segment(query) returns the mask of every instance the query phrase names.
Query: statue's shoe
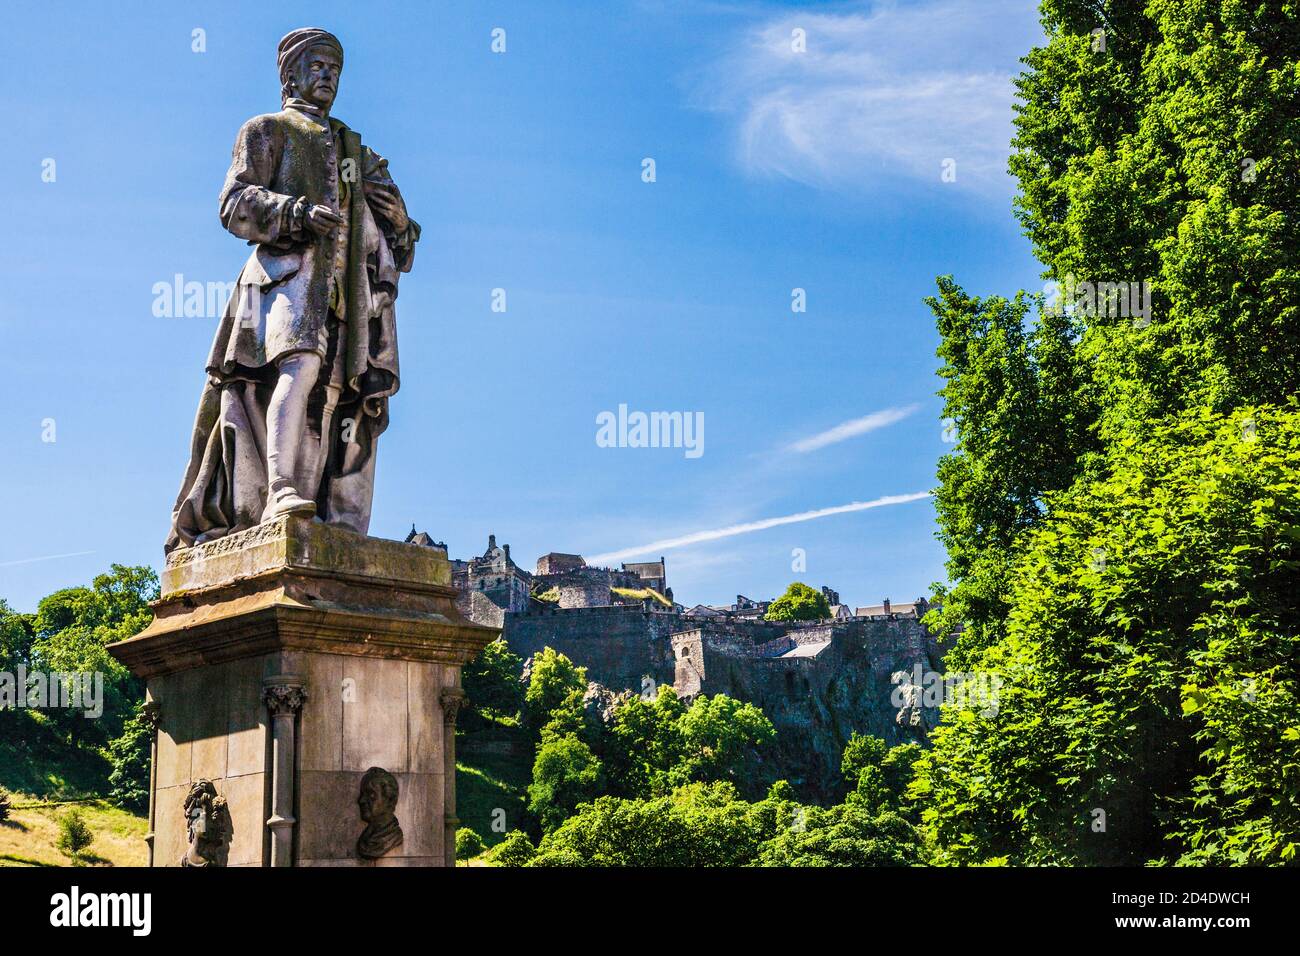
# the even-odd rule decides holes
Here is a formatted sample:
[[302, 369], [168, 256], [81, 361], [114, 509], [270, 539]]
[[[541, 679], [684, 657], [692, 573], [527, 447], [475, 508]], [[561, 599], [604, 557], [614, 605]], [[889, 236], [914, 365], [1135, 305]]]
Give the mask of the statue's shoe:
[[272, 495], [265, 508], [261, 518], [263, 523], [287, 514], [298, 514], [306, 516], [314, 516], [317, 511], [317, 504], [313, 501], [303, 498], [290, 488]]

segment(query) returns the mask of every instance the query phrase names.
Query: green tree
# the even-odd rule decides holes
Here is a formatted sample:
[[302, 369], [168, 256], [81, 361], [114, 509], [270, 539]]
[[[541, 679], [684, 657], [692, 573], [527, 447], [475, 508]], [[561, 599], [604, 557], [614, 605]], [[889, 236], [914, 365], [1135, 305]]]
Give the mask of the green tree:
[[606, 728], [595, 710], [586, 706], [584, 692], [574, 688], [550, 714], [550, 718], [541, 730], [539, 740], [542, 744], [568, 737], [574, 737], [580, 740], [600, 756], [606, 749]]
[[623, 701], [615, 711], [612, 726], [601, 747], [613, 795], [635, 797], [661, 796], [686, 783], [729, 780], [750, 794], [761, 792], [764, 776], [759, 760], [760, 750], [775, 740], [775, 728], [758, 707], [723, 695], [697, 697], [688, 708], [669, 685], [661, 685], [653, 699], [633, 697]]
[[96, 576], [90, 588], [78, 587], [62, 589], [42, 599], [39, 603], [33, 626], [38, 637], [45, 638], [70, 627], [81, 627], [96, 633], [105, 644], [131, 636], [148, 624], [152, 616], [147, 604], [158, 597], [158, 580], [155, 572], [149, 567], [134, 567], [112, 564], [108, 573]]
[[527, 722], [535, 731], [539, 731], [550, 720], [553, 712], [562, 706], [573, 691], [585, 692], [587, 685], [586, 669], [575, 665], [569, 658], [547, 646], [532, 657], [525, 701]]
[[902, 744], [891, 748], [880, 738], [853, 732], [846, 744], [841, 761], [841, 774], [847, 793], [847, 801], [864, 806], [873, 811], [897, 810], [907, 816], [911, 810], [906, 804], [906, 794], [914, 773], [914, 765], [922, 752], [920, 745], [913, 743]]
[[938, 322], [945, 419], [957, 430], [956, 449], [940, 459], [935, 500], [940, 539], [947, 550], [947, 572], [955, 587], [934, 586], [938, 607], [929, 614], [928, 626], [939, 636], [962, 628], [962, 639], [948, 665], [957, 667], [966, 652], [996, 640], [1004, 633], [1010, 572], [1023, 534], [1043, 520], [1043, 500], [1046, 494], [1069, 486], [1095, 446], [1089, 431], [1095, 415], [1090, 404], [1080, 398], [1072, 358], [1076, 322], [1063, 316], [1043, 314], [1031, 328], [1026, 324], [1031, 302], [1023, 293], [1013, 299], [969, 297], [949, 276], [938, 279], [939, 295], [926, 300]]
[[[134, 701], [141, 693], [140, 683], [106, 650], [106, 632], [112, 630], [103, 626], [93, 629], [74, 624], [33, 642], [33, 663], [41, 672], [84, 675], [92, 692], [96, 674], [102, 679], [103, 712], [98, 718], [89, 719], [83, 710], [72, 708], [52, 708], [42, 713], [49, 725], [57, 729], [72, 746], [104, 746], [115, 730], [119, 732]], [[50, 679], [50, 694], [62, 682]]]
[[603, 788], [603, 769], [600, 761], [587, 744], [573, 734], [549, 739], [539, 745], [533, 768], [532, 783], [528, 786], [529, 811], [539, 822], [544, 831], [553, 830], [572, 814], [577, 806], [598, 796]]
[[604, 796], [586, 804], [542, 840], [532, 866], [651, 866], [662, 867], [745, 866], [756, 860], [762, 841], [771, 836], [772, 814], [738, 799], [734, 786], [724, 782], [690, 784], [666, 795], [649, 799], [626, 799]]
[[[1300, 159], [1300, 115], [1290, 108], [1300, 90], [1300, 12], [1287, 5], [1211, 1], [1043, 0], [1046, 43], [1026, 57], [1011, 168], [1021, 183], [1016, 209], [1050, 280], [1075, 291], [1066, 310], [1040, 308], [1032, 336], [1052, 322], [1060, 331], [1018, 346], [1014, 325], [1028, 300], [969, 300], [942, 282], [938, 309], [950, 409], [960, 440], [940, 471], [939, 511], [952, 585], [938, 622], [964, 631], [949, 667], [988, 672], [1004, 682], [994, 709], [949, 706], [910, 788], [943, 858], [960, 862], [1075, 863], [1288, 863], [1300, 847], [1294, 754], [1300, 662], [1297, 652], [1297, 383], [1300, 367], [1300, 204], [1292, 173]], [[1139, 314], [1098, 306], [1098, 282], [1138, 287]], [[1048, 466], [1018, 460], [1037, 421], [1049, 440], [1037, 439]], [[980, 313], [1008, 311], [994, 340]]]
[[920, 745], [914, 742], [910, 742], [890, 747], [880, 764], [883, 777], [883, 784], [890, 796], [890, 807], [896, 809], [911, 822], [919, 822], [919, 809], [908, 798], [915, 773], [916, 764], [924, 752]]
[[770, 721], [757, 706], [722, 695], [711, 697], [701, 694], [678, 720], [683, 743], [683, 759], [672, 775], [681, 782], [726, 780], [743, 789], [760, 789], [763, 785], [757, 766], [757, 750], [775, 740], [776, 732]]
[[823, 620], [830, 617], [830, 607], [824, 594], [800, 582], [794, 582], [789, 585], [784, 594], [773, 601], [769, 606], [764, 619], [771, 621], [798, 621]]
[[853, 790], [862, 771], [870, 767], [880, 768], [887, 754], [889, 748], [883, 739], [870, 735], [863, 735], [853, 731], [846, 743], [841, 760], [841, 775], [849, 790]]
[[527, 865], [536, 855], [536, 849], [526, 833], [520, 830], [515, 830], [506, 834], [500, 843], [488, 851], [488, 859], [495, 865], [506, 867], [518, 867]]
[[0, 598], [0, 671], [15, 673], [19, 664], [26, 665], [30, 660], [30, 648], [33, 637], [31, 626], [31, 616], [15, 612], [4, 600]]
[[603, 747], [611, 792], [615, 796], [645, 797], [667, 793], [672, 788], [672, 772], [684, 761], [686, 744], [680, 724], [687, 708], [670, 685], [660, 685], [654, 698], [649, 700], [633, 695], [617, 707], [608, 739]]
[[585, 804], [541, 841], [535, 856], [523, 858], [528, 866], [643, 866], [666, 867], [736, 866], [878, 866], [917, 865], [927, 860], [919, 832], [896, 813], [877, 814], [860, 805], [847, 804], [828, 809], [799, 805], [788, 783], [779, 780], [760, 802], [742, 801], [734, 786], [728, 782], [692, 783], [652, 799], [627, 799], [605, 796]]
[[874, 810], [883, 810], [892, 804], [882, 765], [889, 748], [883, 739], [853, 732], [846, 744], [841, 758], [841, 773], [848, 790], [847, 799], [864, 805]]
[[112, 769], [108, 779], [110, 787], [110, 798], [120, 806], [141, 814], [148, 809], [151, 747], [153, 736], [152, 724], [144, 715], [144, 701], [135, 706], [133, 716], [126, 722], [122, 734], [109, 743], [108, 754]]
[[143, 685], [107, 652], [106, 646], [134, 635], [147, 626], [153, 616], [147, 604], [158, 597], [157, 575], [149, 567], [129, 567], [113, 563], [109, 573], [97, 575], [91, 588], [77, 587], [60, 590], [40, 600], [34, 620], [30, 667], [47, 672], [101, 674], [103, 679], [103, 717], [87, 721], [79, 711], [53, 710], [48, 712], [49, 722], [73, 745], [105, 746], [112, 737], [119, 735], [136, 702], [143, 697]]
[[979, 707], [949, 708], [912, 787], [940, 844], [954, 859], [970, 863], [1000, 857], [1023, 863], [1138, 863], [1172, 854], [1185, 862], [1258, 863], [1290, 861], [1300, 845], [1300, 779], [1288, 738], [1300, 724], [1300, 541], [1300, 410], [1255, 410], [1226, 419], [1206, 408], [1134, 443], [1105, 481], [1082, 484], [1053, 504], [1054, 520], [1032, 536], [1015, 576], [1007, 638], [977, 655], [974, 665], [1003, 679], [994, 714], [983, 717]]
[[[0, 671], [16, 676], [18, 667], [31, 667], [31, 644], [34, 636], [31, 624], [33, 616], [16, 612], [0, 598]], [[11, 709], [5, 706], [0, 708], [0, 753], [11, 747], [24, 746], [35, 728], [32, 716], [27, 710], [19, 707]], [[26, 694], [26, 688], [15, 685], [13, 692], [17, 694]]]
[[457, 860], [467, 861], [482, 854], [485, 848], [481, 837], [471, 828], [463, 827], [456, 830], [455, 843], [455, 851]]
[[[113, 565], [89, 586], [62, 589], [42, 599], [35, 614], [17, 614], [0, 600], [0, 670], [13, 671], [21, 664], [30, 674], [83, 674], [90, 697], [81, 701], [82, 708], [57, 707], [37, 712], [29, 709], [0, 710], [0, 762], [11, 785], [42, 793], [67, 789], [106, 792], [110, 765], [104, 748], [123, 733], [124, 725], [143, 696], [144, 686], [107, 653], [108, 644], [131, 637], [148, 624], [152, 616], [147, 604], [158, 596], [156, 575], [150, 568]], [[61, 677], [52, 682], [58, 688], [71, 686]]]
[[462, 686], [473, 709], [498, 715], [511, 716], [518, 714], [523, 704], [524, 690], [521, 680], [523, 659], [511, 650], [503, 639], [496, 639], [462, 669]]
[[80, 808], [72, 807], [59, 817], [59, 835], [56, 841], [57, 848], [75, 860], [79, 860], [84, 850], [90, 846], [94, 839], [93, 834], [86, 822]]
[[915, 866], [927, 862], [926, 852], [919, 832], [899, 814], [892, 812], [877, 812], [863, 804], [851, 801], [828, 809], [809, 807], [798, 825], [782, 832], [763, 844], [756, 862], [762, 866], [800, 867], [807, 866], [875, 867], [890, 866]]

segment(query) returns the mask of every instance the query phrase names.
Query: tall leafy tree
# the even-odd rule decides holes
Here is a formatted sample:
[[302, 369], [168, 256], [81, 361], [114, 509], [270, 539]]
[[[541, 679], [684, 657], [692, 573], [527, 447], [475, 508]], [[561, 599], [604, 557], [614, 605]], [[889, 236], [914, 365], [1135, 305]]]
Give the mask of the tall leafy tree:
[[954, 587], [935, 586], [938, 607], [929, 621], [934, 631], [946, 635], [962, 628], [959, 656], [1001, 638], [1006, 617], [1010, 569], [1023, 533], [1043, 520], [1045, 494], [1068, 487], [1096, 447], [1089, 434], [1095, 412], [1080, 391], [1073, 356], [1077, 322], [1066, 313], [1044, 312], [1031, 327], [1028, 314], [1035, 302], [1022, 293], [1013, 299], [969, 297], [950, 277], [941, 277], [937, 296], [926, 299], [938, 322], [945, 415], [957, 437], [956, 449], [940, 459], [936, 504], [941, 540], [948, 550], [947, 570]]
[[671, 789], [674, 771], [684, 759], [685, 741], [680, 722], [687, 709], [671, 685], [660, 685], [654, 699], [631, 696], [617, 707], [609, 735], [604, 747], [612, 794], [618, 796], [647, 796], [664, 794]]
[[539, 822], [544, 831], [553, 830], [572, 814], [579, 804], [594, 799], [603, 791], [604, 773], [601, 763], [589, 746], [574, 734], [549, 737], [539, 745], [533, 769], [533, 781], [528, 788], [529, 811]]
[[523, 662], [522, 658], [511, 650], [503, 639], [499, 638], [486, 646], [462, 671], [462, 684], [471, 705], [476, 711], [488, 712], [512, 717], [521, 710], [524, 700], [524, 687], [520, 678]]
[[64, 588], [42, 599], [31, 622], [32, 636], [28, 666], [44, 672], [99, 674], [103, 682], [103, 715], [97, 720], [86, 720], [79, 711], [49, 710], [49, 723], [76, 747], [83, 742], [98, 747], [120, 734], [136, 703], [143, 697], [143, 685], [109, 654], [106, 646], [129, 637], [146, 627], [153, 615], [147, 604], [158, 597], [158, 580], [152, 568], [112, 564], [109, 572], [95, 577], [91, 587]]
[[151, 747], [153, 735], [152, 725], [143, 713], [143, 700], [135, 705], [132, 717], [126, 721], [122, 734], [110, 742], [107, 751], [112, 768], [108, 780], [111, 799], [119, 805], [141, 814], [148, 809]]
[[[1193, 863], [1287, 863], [1300, 851], [1300, 661], [1295, 593], [1300, 593], [1297, 378], [1300, 374], [1300, 191], [1296, 191], [1300, 136], [1300, 8], [1239, 0], [1045, 0], [1040, 6], [1048, 42], [1025, 57], [1011, 168], [1021, 183], [1016, 209], [1049, 279], [1062, 287], [1110, 282], [1148, 297], [1141, 317], [1073, 299], [1060, 310], [1043, 307], [1019, 343], [1026, 298], [970, 300], [941, 283], [937, 303], [949, 407], [960, 438], [940, 472], [940, 533], [949, 549], [951, 586], [941, 623], [965, 629], [955, 662], [1005, 678], [991, 715], [952, 706], [917, 768], [911, 791], [943, 856], [956, 862]], [[1049, 458], [1023, 461], [1024, 450], [1038, 447]]]
[[683, 743], [683, 761], [672, 774], [677, 780], [713, 781], [728, 780], [743, 791], [750, 791], [762, 785], [758, 751], [775, 740], [776, 732], [771, 722], [757, 706], [723, 695], [700, 695], [677, 721]]
[[525, 714], [529, 726], [539, 731], [551, 718], [553, 713], [562, 707], [573, 692], [584, 692], [587, 688], [586, 669], [576, 665], [565, 655], [548, 646], [531, 658], [525, 698]]

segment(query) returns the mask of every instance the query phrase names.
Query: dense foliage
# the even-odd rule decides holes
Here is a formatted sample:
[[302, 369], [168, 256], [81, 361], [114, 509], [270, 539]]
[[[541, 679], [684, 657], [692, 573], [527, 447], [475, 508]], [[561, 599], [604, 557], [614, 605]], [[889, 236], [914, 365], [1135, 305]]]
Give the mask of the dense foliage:
[[530, 663], [525, 694], [526, 717], [529, 727], [540, 730], [562, 706], [573, 692], [580, 694], [587, 689], [586, 669], [573, 664], [569, 658], [549, 647], [534, 655]]
[[[1045, 0], [1041, 7], [1049, 42], [1026, 57], [1011, 168], [1020, 181], [1019, 215], [1053, 286], [1046, 297], [974, 298], [945, 278], [931, 304], [939, 323], [946, 407], [959, 441], [941, 465], [937, 500], [951, 586], [931, 624], [961, 634], [948, 666], [999, 675], [1005, 682], [993, 715], [950, 706], [911, 788], [941, 858], [955, 862], [1272, 864], [1294, 862], [1300, 843], [1300, 523], [1300, 409], [1296, 402], [1300, 349], [1300, 165], [1300, 10], [1290, 5], [1221, 0]], [[1118, 309], [1091, 284], [1112, 283], [1134, 308]]]
[[759, 751], [776, 737], [771, 723], [756, 706], [722, 696], [699, 696], [687, 706], [670, 686], [661, 686], [653, 698], [624, 693], [604, 716], [586, 705], [585, 669], [574, 667], [568, 658], [548, 647], [534, 656], [530, 668], [527, 717], [529, 725], [541, 724], [529, 793], [529, 811], [543, 832], [550, 832], [570, 817], [578, 806], [604, 794], [625, 797], [660, 796], [691, 782], [728, 781], [749, 791], [762, 776], [757, 765]]
[[562, 655], [547, 647], [529, 665], [528, 723], [540, 727], [529, 795], [532, 832], [512, 831], [489, 853], [489, 861], [504, 866], [564, 866], [917, 865], [926, 857], [913, 813], [902, 801], [919, 749], [914, 744], [888, 749], [881, 740], [853, 735], [844, 762], [849, 792], [844, 805], [827, 809], [799, 804], [789, 783], [777, 781], [764, 791], [760, 785], [767, 772], [761, 756], [775, 739], [775, 728], [758, 707], [721, 695], [682, 701], [671, 687], [661, 685], [654, 696], [620, 695], [604, 713], [589, 705], [599, 695], [578, 685], [585, 675]]
[[110, 787], [109, 798], [121, 807], [142, 814], [148, 810], [151, 749], [153, 726], [143, 713], [143, 700], [136, 704], [133, 716], [126, 721], [122, 734], [110, 742], [107, 751], [112, 769], [108, 779]]
[[475, 712], [488, 712], [496, 715], [513, 716], [518, 714], [524, 704], [524, 688], [519, 678], [523, 660], [511, 650], [502, 638], [490, 643], [471, 661], [462, 668], [462, 686], [467, 695], [470, 708]]
[[53, 707], [0, 710], [0, 769], [10, 787], [41, 792], [63, 788], [80, 791], [106, 792], [110, 770], [117, 774], [112, 786], [130, 806], [138, 806], [139, 794], [148, 787], [147, 750], [141, 755], [138, 728], [131, 724], [143, 695], [143, 684], [107, 653], [106, 646], [136, 634], [152, 620], [148, 603], [158, 596], [158, 581], [151, 568], [113, 565], [108, 573], [97, 576], [90, 587], [64, 588], [40, 600], [35, 614], [17, 613], [0, 599], [0, 671], [16, 676], [20, 667], [29, 675], [57, 673], [98, 675], [102, 681], [102, 714], [87, 717], [84, 708]]
[[[523, 832], [512, 833], [492, 854], [493, 863], [509, 866], [901, 866], [923, 864], [929, 856], [918, 830], [898, 809], [904, 792], [886, 785], [871, 800], [854, 793], [843, 804], [829, 808], [798, 804], [788, 783], [778, 781], [761, 800], [747, 802], [730, 781], [692, 781], [660, 794], [635, 797], [600, 796], [581, 805], [558, 826], [546, 832], [536, 847]], [[916, 747], [886, 749], [878, 739], [860, 772], [877, 771], [892, 757], [895, 764], [909, 764], [916, 754]], [[905, 780], [907, 771], [887, 777]]]

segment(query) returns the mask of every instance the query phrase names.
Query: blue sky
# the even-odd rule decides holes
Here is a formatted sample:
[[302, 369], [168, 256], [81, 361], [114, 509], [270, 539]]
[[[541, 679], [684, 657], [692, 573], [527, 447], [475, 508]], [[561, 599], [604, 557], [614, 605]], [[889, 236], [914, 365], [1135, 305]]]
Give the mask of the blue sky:
[[[1, 97], [9, 141], [0, 158], [6, 188], [0, 304], [0, 596], [24, 611], [52, 589], [88, 581], [112, 562], [158, 566], [216, 318], [155, 318], [155, 282], [232, 282], [248, 251], [219, 226], [216, 201], [236, 130], [247, 117], [279, 108], [274, 46], [289, 28], [320, 25], [340, 35], [347, 55], [335, 112], [386, 158], [423, 235], [397, 306], [403, 383], [379, 452], [372, 535], [402, 538], [414, 522], [462, 557], [482, 552], [491, 531], [526, 568], [548, 550], [607, 555], [709, 531], [932, 489], [943, 444], [933, 320], [921, 300], [945, 272], [979, 294], [1040, 287], [1039, 270], [1011, 215], [1012, 184], [1004, 172], [1016, 61], [1041, 35], [1032, 0], [846, 4], [529, 2], [44, 4], [11, 10], [0, 45]], [[643, 553], [665, 557], [677, 599], [690, 604], [775, 596], [793, 579], [835, 587], [850, 605], [914, 599], [944, 574], [930, 500], [804, 519]], [[704, 454], [688, 459], [682, 449], [598, 447], [596, 416], [619, 408], [704, 413]], [[791, 311], [794, 288], [806, 290], [807, 312]], [[505, 53], [491, 51], [493, 29], [505, 30]], [[806, 553], [806, 572], [791, 571], [794, 548]], [[496, 288], [506, 290], [506, 312], [490, 309]], [[643, 159], [654, 159], [656, 182], [642, 181]], [[193, 52], [193, 30], [204, 30], [206, 52]]]

